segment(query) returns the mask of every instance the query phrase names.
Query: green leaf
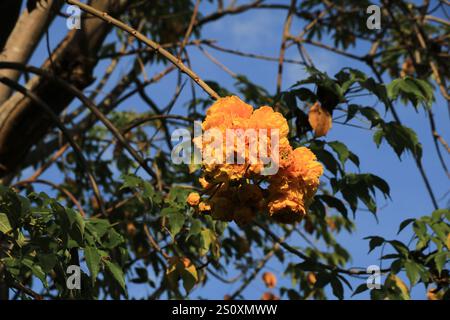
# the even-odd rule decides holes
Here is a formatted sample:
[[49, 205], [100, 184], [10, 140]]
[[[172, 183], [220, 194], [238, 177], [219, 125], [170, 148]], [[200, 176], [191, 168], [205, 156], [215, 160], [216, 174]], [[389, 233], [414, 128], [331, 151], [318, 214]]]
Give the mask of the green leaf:
[[344, 290], [341, 282], [336, 277], [332, 277], [334, 278], [331, 278], [331, 285], [333, 294], [340, 300], [342, 300], [344, 297]]
[[410, 299], [409, 292], [409, 291], [405, 283], [398, 277], [394, 274], [391, 273], [386, 279], [385, 283], [385, 287], [395, 292], [398, 296], [395, 297], [395, 299], [401, 299], [406, 300]]
[[444, 223], [435, 223], [430, 225], [432, 229], [443, 243], [445, 243], [447, 238], [448, 233], [449, 234], [448, 230], [448, 226]]
[[328, 206], [334, 208], [340, 212], [346, 219], [348, 215], [347, 209], [341, 200], [338, 199], [332, 196], [326, 195], [319, 195], [318, 198], [324, 201], [327, 205]]
[[186, 293], [189, 293], [198, 281], [198, 276], [197, 271], [194, 265], [192, 263], [191, 265], [185, 268], [184, 269], [181, 273], [181, 277], [183, 281], [183, 286], [186, 291]]
[[310, 89], [302, 87], [303, 88], [296, 89], [291, 91], [292, 93], [302, 101], [313, 103], [318, 100], [316, 96]]
[[377, 236], [369, 236], [371, 237], [366, 237], [363, 239], [370, 239], [369, 244], [369, 253], [375, 249], [377, 247], [381, 246], [385, 241], [385, 239], [381, 237]]
[[406, 227], [410, 224], [416, 220], [417, 219], [412, 218], [411, 219], [407, 219], [402, 222], [399, 227], [399, 229], [397, 233], [397, 235]]
[[47, 283], [45, 274], [41, 267], [33, 262], [31, 259], [30, 259], [27, 258], [22, 260], [22, 264], [26, 266], [32, 271], [33, 275], [37, 277], [42, 283], [45, 287], [48, 287], [48, 283]]
[[201, 232], [202, 224], [200, 220], [196, 219], [194, 219], [191, 224], [188, 235], [188, 238], [194, 235], [196, 235], [200, 233]]
[[202, 256], [206, 254], [209, 250], [211, 244], [213, 240], [214, 234], [210, 229], [204, 229], [200, 232], [201, 240], [201, 246], [200, 255]]
[[125, 284], [125, 280], [123, 272], [119, 266], [115, 263], [107, 260], [105, 260], [105, 264], [107, 268], [113, 276], [114, 278], [122, 288], [125, 292], [126, 285]]
[[386, 104], [388, 101], [388, 94], [385, 86], [376, 82], [373, 78], [368, 78], [360, 82], [359, 80], [359, 82], [362, 87], [375, 94], [382, 102]]
[[329, 142], [328, 144], [338, 156], [341, 163], [342, 163], [343, 166], [348, 158], [349, 158], [350, 154], [350, 153], [346, 145], [338, 141], [331, 141], [333, 142]]
[[46, 254], [42, 253], [38, 255], [39, 264], [45, 273], [49, 273], [55, 266], [58, 261], [58, 259], [57, 255], [53, 254], [54, 253]]
[[359, 110], [362, 115], [368, 120], [371, 122], [371, 127], [373, 127], [383, 122], [382, 117], [381, 119], [380, 115], [374, 108], [370, 107], [364, 107]]
[[121, 179], [124, 181], [120, 189], [123, 189], [128, 188], [132, 189], [136, 188], [141, 185], [142, 180], [138, 177], [134, 175], [129, 174], [125, 174], [121, 176]]
[[84, 254], [88, 268], [89, 269], [92, 281], [94, 283], [96, 279], [100, 269], [101, 256], [100, 255], [97, 248], [91, 247], [86, 247], [84, 250]]
[[115, 248], [124, 242], [124, 239], [122, 235], [118, 233], [115, 229], [111, 227], [107, 233], [107, 239], [102, 243], [105, 248], [111, 249]]
[[399, 97], [406, 101], [408, 100], [412, 103], [414, 107], [417, 107], [418, 103], [422, 102], [429, 107], [433, 100], [433, 87], [427, 82], [423, 80], [407, 77], [404, 78], [396, 79], [391, 82], [387, 87], [388, 93], [390, 99], [395, 100]]
[[372, 186], [372, 185], [379, 189], [384, 195], [390, 197], [390, 188], [388, 183], [383, 179], [373, 174], [367, 174], [366, 176], [365, 174], [366, 180], [366, 182], [370, 185], [368, 186]]
[[89, 231], [95, 236], [98, 241], [102, 238], [111, 227], [110, 223], [107, 220], [103, 219], [92, 218], [87, 222], [86, 226]]
[[425, 223], [424, 222], [420, 220], [416, 220], [413, 224], [413, 229], [415, 233], [419, 239], [424, 240], [428, 238], [427, 232], [427, 228]]
[[422, 146], [419, 142], [416, 133], [411, 129], [405, 126], [399, 124], [395, 122], [389, 122], [381, 125], [380, 129], [376, 131], [373, 138], [377, 146], [379, 146], [384, 138], [388, 143], [394, 150], [398, 157], [401, 159], [401, 156], [405, 150], [409, 151], [420, 159], [422, 155]]
[[407, 276], [410, 282], [411, 286], [414, 286], [417, 282], [418, 281], [420, 276], [419, 272], [420, 270], [417, 264], [414, 262], [410, 260], [406, 260], [405, 263], [405, 268]]
[[171, 236], [174, 237], [179, 233], [182, 228], [184, 224], [186, 219], [185, 215], [179, 212], [172, 212], [166, 217], [168, 217], [169, 225], [169, 229], [171, 233]]
[[317, 157], [317, 159], [325, 165], [326, 169], [333, 173], [335, 176], [340, 168], [341, 169], [339, 164], [336, 160], [332, 153], [324, 149], [324, 145], [323, 142], [319, 141], [314, 141], [314, 142], [310, 144], [310, 148], [314, 153]]
[[436, 265], [436, 269], [437, 269], [440, 275], [447, 260], [447, 258], [448, 252], [437, 252], [434, 257], [434, 261]]
[[80, 246], [83, 244], [83, 240], [85, 227], [85, 223], [80, 213], [76, 212], [76, 211], [69, 208], [66, 208], [66, 212], [67, 216], [68, 217], [71, 224], [71, 229], [70, 234], [73, 239], [77, 241]]
[[4, 213], [0, 213], [0, 232], [4, 234], [6, 234], [13, 230], [12, 229], [12, 228], [9, 221], [8, 216]]
[[346, 123], [352, 119], [353, 119], [356, 114], [358, 111], [360, 107], [358, 105], [354, 104], [350, 104], [349, 106], [348, 104], [347, 115], [345, 122], [347, 122]]
[[392, 240], [388, 242], [393, 246], [396, 251], [405, 257], [407, 257], [409, 254], [409, 250], [407, 246], [401, 242], [397, 240]]
[[366, 283], [362, 283], [364, 284], [359, 285], [355, 290], [352, 295], [352, 297], [355, 295], [359, 294], [368, 290], [368, 287]]

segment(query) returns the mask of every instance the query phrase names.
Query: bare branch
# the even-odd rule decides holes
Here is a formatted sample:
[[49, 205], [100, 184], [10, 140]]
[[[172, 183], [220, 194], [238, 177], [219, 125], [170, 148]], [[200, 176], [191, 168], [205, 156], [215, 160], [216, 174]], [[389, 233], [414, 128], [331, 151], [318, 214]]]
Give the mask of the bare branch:
[[110, 16], [106, 12], [102, 12], [90, 6], [75, 0], [67, 0], [68, 3], [79, 6], [83, 10], [103, 20], [108, 22], [125, 31], [153, 49], [160, 54], [169, 60], [173, 64], [183, 72], [193, 79], [210, 97], [214, 99], [218, 99], [219, 95], [195, 73], [185, 65], [180, 59], [173, 56], [170, 52], [165, 49], [161, 47], [161, 45], [151, 40], [141, 33], [122, 22]]

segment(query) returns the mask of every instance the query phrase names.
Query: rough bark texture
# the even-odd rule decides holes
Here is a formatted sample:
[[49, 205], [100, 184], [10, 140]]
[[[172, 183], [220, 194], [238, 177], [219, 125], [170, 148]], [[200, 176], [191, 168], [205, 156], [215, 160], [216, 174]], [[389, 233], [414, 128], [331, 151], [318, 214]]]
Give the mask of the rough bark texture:
[[[52, 124], [51, 120], [31, 100], [19, 94], [15, 94], [0, 107], [0, 177], [12, 172], [17, 165], [21, 162], [31, 147], [41, 140], [48, 131]], [[93, 70], [97, 63], [96, 55], [112, 26], [99, 19], [91, 18], [82, 20], [81, 30], [71, 30], [52, 55], [53, 64], [48, 59], [41, 68], [49, 69], [81, 90], [93, 82]], [[54, 112], [58, 114], [68, 106], [74, 97], [68, 93], [61, 90], [52, 82], [44, 78], [33, 78], [27, 85], [31, 90], [45, 101], [52, 107]], [[119, 15], [126, 7], [129, 1], [125, 0], [92, 0], [91, 5], [114, 16]]]

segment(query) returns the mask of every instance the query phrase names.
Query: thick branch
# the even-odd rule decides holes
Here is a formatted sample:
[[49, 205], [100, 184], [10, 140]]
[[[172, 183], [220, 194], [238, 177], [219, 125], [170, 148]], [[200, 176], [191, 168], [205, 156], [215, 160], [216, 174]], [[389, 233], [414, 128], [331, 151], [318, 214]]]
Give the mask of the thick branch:
[[[17, 21], [14, 28], [8, 38], [3, 51], [0, 56], [0, 62], [7, 61], [22, 63], [27, 63], [29, 59], [42, 37], [50, 22], [52, 21], [62, 4], [59, 1], [50, 0], [43, 2], [38, 2], [35, 9], [30, 12], [26, 8]], [[10, 88], [0, 84], [0, 106], [10, 96], [12, 92]], [[16, 82], [21, 74], [16, 70], [2, 70], [1, 75], [10, 78]], [[14, 11], [10, 14], [14, 15]]]
[[[20, 164], [30, 148], [41, 140], [53, 123], [45, 115], [32, 99], [16, 93], [0, 107], [0, 177], [12, 172]], [[111, 30], [111, 25], [99, 19], [82, 19], [81, 30], [71, 30], [52, 55], [53, 64], [47, 59], [42, 68], [46, 70], [51, 70], [61, 78], [71, 83], [78, 89], [83, 89], [93, 82], [92, 73], [97, 63], [97, 54], [102, 45], [105, 38]], [[53, 113], [58, 114], [68, 106], [75, 96], [62, 90], [55, 90], [52, 80], [35, 77], [26, 85], [34, 94], [42, 99], [53, 108]], [[119, 14], [126, 8], [127, 0], [114, 1], [110, 0], [92, 0], [91, 4], [96, 6], [100, 9]]]

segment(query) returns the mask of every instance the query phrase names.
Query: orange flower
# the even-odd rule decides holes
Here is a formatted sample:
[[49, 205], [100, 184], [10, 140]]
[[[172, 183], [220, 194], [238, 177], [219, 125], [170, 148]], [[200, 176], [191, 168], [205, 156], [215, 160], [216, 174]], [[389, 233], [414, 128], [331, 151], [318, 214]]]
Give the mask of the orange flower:
[[272, 129], [278, 129], [279, 133], [280, 141], [284, 138], [286, 138], [289, 132], [289, 128], [288, 124], [286, 120], [282, 114], [273, 110], [273, 108], [266, 106], [264, 106], [254, 111], [250, 118], [250, 127], [256, 129], [268, 129], [269, 132], [271, 128]]
[[230, 96], [228, 97], [220, 98], [208, 109], [206, 115], [210, 116], [214, 114], [222, 114], [227, 115], [231, 117], [235, 117], [248, 118], [250, 117], [253, 111], [253, 107], [249, 105], [242, 101], [239, 97], [235, 96]]
[[265, 272], [262, 276], [263, 281], [266, 286], [270, 289], [275, 288], [277, 281], [276, 277], [273, 273], [269, 272]]
[[211, 205], [208, 203], [203, 201], [199, 203], [199, 211], [202, 212], [210, 211], [211, 209]]
[[289, 176], [295, 178], [301, 178], [305, 182], [307, 186], [312, 187], [317, 187], [319, 183], [319, 178], [323, 173], [323, 168], [321, 164], [316, 161], [316, 156], [308, 148], [304, 147], [300, 147], [295, 149], [292, 153], [293, 158], [291, 162], [286, 171]]
[[193, 207], [198, 205], [200, 201], [200, 195], [196, 192], [192, 192], [188, 195], [187, 200], [187, 202], [189, 206]]
[[293, 150], [289, 143], [284, 143], [279, 146], [279, 165], [282, 169], [286, 168], [292, 163], [293, 159]]
[[[204, 159], [202, 166], [204, 176], [198, 181], [211, 197], [208, 201], [199, 203], [199, 212], [211, 211], [213, 218], [224, 221], [229, 221], [233, 220], [240, 225], [250, 222], [260, 212], [266, 212], [277, 221], [284, 223], [292, 223], [300, 221], [306, 213], [308, 206], [311, 202], [319, 184], [319, 178], [323, 173], [323, 166], [316, 161], [315, 155], [307, 148], [303, 147], [293, 150], [288, 139], [289, 129], [288, 122], [281, 113], [274, 111], [270, 106], [263, 106], [256, 110], [235, 96], [218, 99], [207, 111], [206, 117], [202, 125], [203, 130], [215, 129], [217, 135], [223, 135], [218, 148], [211, 136], [204, 134], [205, 139], [195, 138], [194, 142], [196, 146], [202, 149], [204, 155], [210, 155], [211, 159]], [[278, 174], [269, 177], [261, 175], [266, 163], [260, 157], [268, 157], [279, 166]], [[279, 137], [278, 146], [274, 146], [271, 133], [275, 129], [279, 130]], [[240, 129], [234, 131], [234, 140], [227, 141], [227, 129]], [[264, 180], [269, 183], [268, 190], [261, 189], [256, 182]], [[267, 135], [260, 135], [259, 129], [267, 129]], [[241, 129], [253, 129], [254, 131], [242, 131]], [[236, 163], [238, 156], [241, 162]], [[232, 163], [226, 161], [232, 159]], [[316, 109], [321, 106], [317, 104]], [[196, 199], [192, 198], [194, 204]]]
[[199, 177], [199, 182], [202, 187], [202, 188], [207, 189], [208, 189], [212, 186], [211, 185], [205, 178], [206, 177], [201, 177], [200, 179]]
[[244, 119], [248, 119], [251, 115], [253, 111], [253, 107], [245, 103], [236, 96], [231, 96], [229, 97], [221, 98], [214, 103], [207, 111], [205, 120], [202, 126], [203, 130], [207, 130], [211, 128], [217, 128], [221, 129], [232, 128], [242, 128], [245, 123]]
[[288, 189], [287, 191], [275, 193], [274, 195], [269, 196], [269, 201], [268, 205], [269, 211], [269, 215], [276, 220], [282, 223], [293, 223], [301, 221], [301, 220], [306, 213], [305, 205], [303, 199], [303, 194], [297, 190], [293, 189]]

